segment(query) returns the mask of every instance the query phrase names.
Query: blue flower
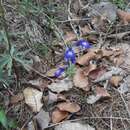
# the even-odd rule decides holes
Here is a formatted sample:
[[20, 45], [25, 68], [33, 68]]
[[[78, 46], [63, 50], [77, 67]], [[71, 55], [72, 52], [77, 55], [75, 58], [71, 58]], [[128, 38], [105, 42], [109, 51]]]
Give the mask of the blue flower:
[[74, 64], [75, 64], [76, 60], [76, 55], [73, 49], [71, 48], [67, 48], [65, 52], [64, 57], [66, 62], [70, 62]]
[[65, 68], [59, 68], [54, 74], [54, 75], [57, 79], [65, 70]]
[[83, 39], [80, 40], [76, 42], [76, 46], [80, 46], [84, 49], [88, 49], [91, 48], [91, 44], [87, 41]]

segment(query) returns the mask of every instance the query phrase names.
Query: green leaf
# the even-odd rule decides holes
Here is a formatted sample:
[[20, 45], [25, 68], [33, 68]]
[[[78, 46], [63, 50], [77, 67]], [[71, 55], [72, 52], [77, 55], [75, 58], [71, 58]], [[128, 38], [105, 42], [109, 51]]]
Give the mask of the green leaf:
[[9, 128], [14, 128], [14, 130], [17, 126], [17, 125], [16, 121], [15, 121], [11, 119], [12, 120], [8, 120], [8, 124]]
[[10, 55], [3, 55], [0, 59], [0, 69], [3, 69], [8, 63], [10, 59]]
[[70, 64], [65, 73], [66, 73], [67, 76], [72, 78], [74, 76], [76, 69], [74, 64]]
[[7, 65], [8, 75], [9, 76], [11, 76], [12, 68], [13, 64], [13, 60], [14, 59], [10, 58]]
[[1, 109], [0, 112], [0, 122], [3, 126], [4, 127], [7, 129], [8, 128], [8, 124], [5, 112], [3, 112], [5, 111]]

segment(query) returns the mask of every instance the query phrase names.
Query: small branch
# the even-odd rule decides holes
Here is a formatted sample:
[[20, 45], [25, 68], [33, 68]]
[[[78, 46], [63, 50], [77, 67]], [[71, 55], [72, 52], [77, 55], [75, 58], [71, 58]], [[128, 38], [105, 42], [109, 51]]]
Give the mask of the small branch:
[[75, 122], [83, 120], [92, 119], [107, 119], [116, 120], [120, 120], [129, 121], [130, 123], [130, 119], [129, 118], [115, 117], [111, 117], [113, 116], [109, 117], [85, 117], [77, 119], [69, 120], [57, 123], [53, 124], [52, 124], [46, 128], [50, 128], [61, 124], [66, 123], [70, 121], [71, 122]]
[[31, 70], [44, 78], [46, 78], [51, 81], [54, 82], [54, 80], [48, 77], [35, 69], [30, 66], [26, 64], [27, 65], [23, 65], [25, 66]]

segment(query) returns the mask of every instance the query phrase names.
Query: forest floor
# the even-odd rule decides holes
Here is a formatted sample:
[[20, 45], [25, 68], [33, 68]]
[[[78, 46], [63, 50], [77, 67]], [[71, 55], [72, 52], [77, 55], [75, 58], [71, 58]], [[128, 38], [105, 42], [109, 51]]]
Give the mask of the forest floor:
[[130, 130], [130, 23], [130, 9], [128, 0], [90, 0], [89, 2], [85, 0], [3, 0], [0, 4], [0, 86], [0, 130], [41, 130], [45, 129], [50, 130], [75, 130], [81, 129], [86, 130]]

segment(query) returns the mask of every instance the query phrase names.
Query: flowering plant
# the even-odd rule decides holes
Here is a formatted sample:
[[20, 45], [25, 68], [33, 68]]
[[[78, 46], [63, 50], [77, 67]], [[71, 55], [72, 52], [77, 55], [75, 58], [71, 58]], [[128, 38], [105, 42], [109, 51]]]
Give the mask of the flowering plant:
[[[68, 65], [71, 66], [71, 64], [75, 64], [76, 62], [76, 55], [73, 49], [74, 48], [68, 47], [67, 46], [65, 53], [64, 54], [64, 58]], [[83, 39], [79, 40], [74, 44], [77, 46], [81, 47], [83, 49], [87, 49], [91, 48], [91, 44], [87, 41]], [[62, 67], [61, 69], [61, 67], [55, 72], [54, 76], [58, 78], [66, 69], [68, 66], [66, 67]]]

